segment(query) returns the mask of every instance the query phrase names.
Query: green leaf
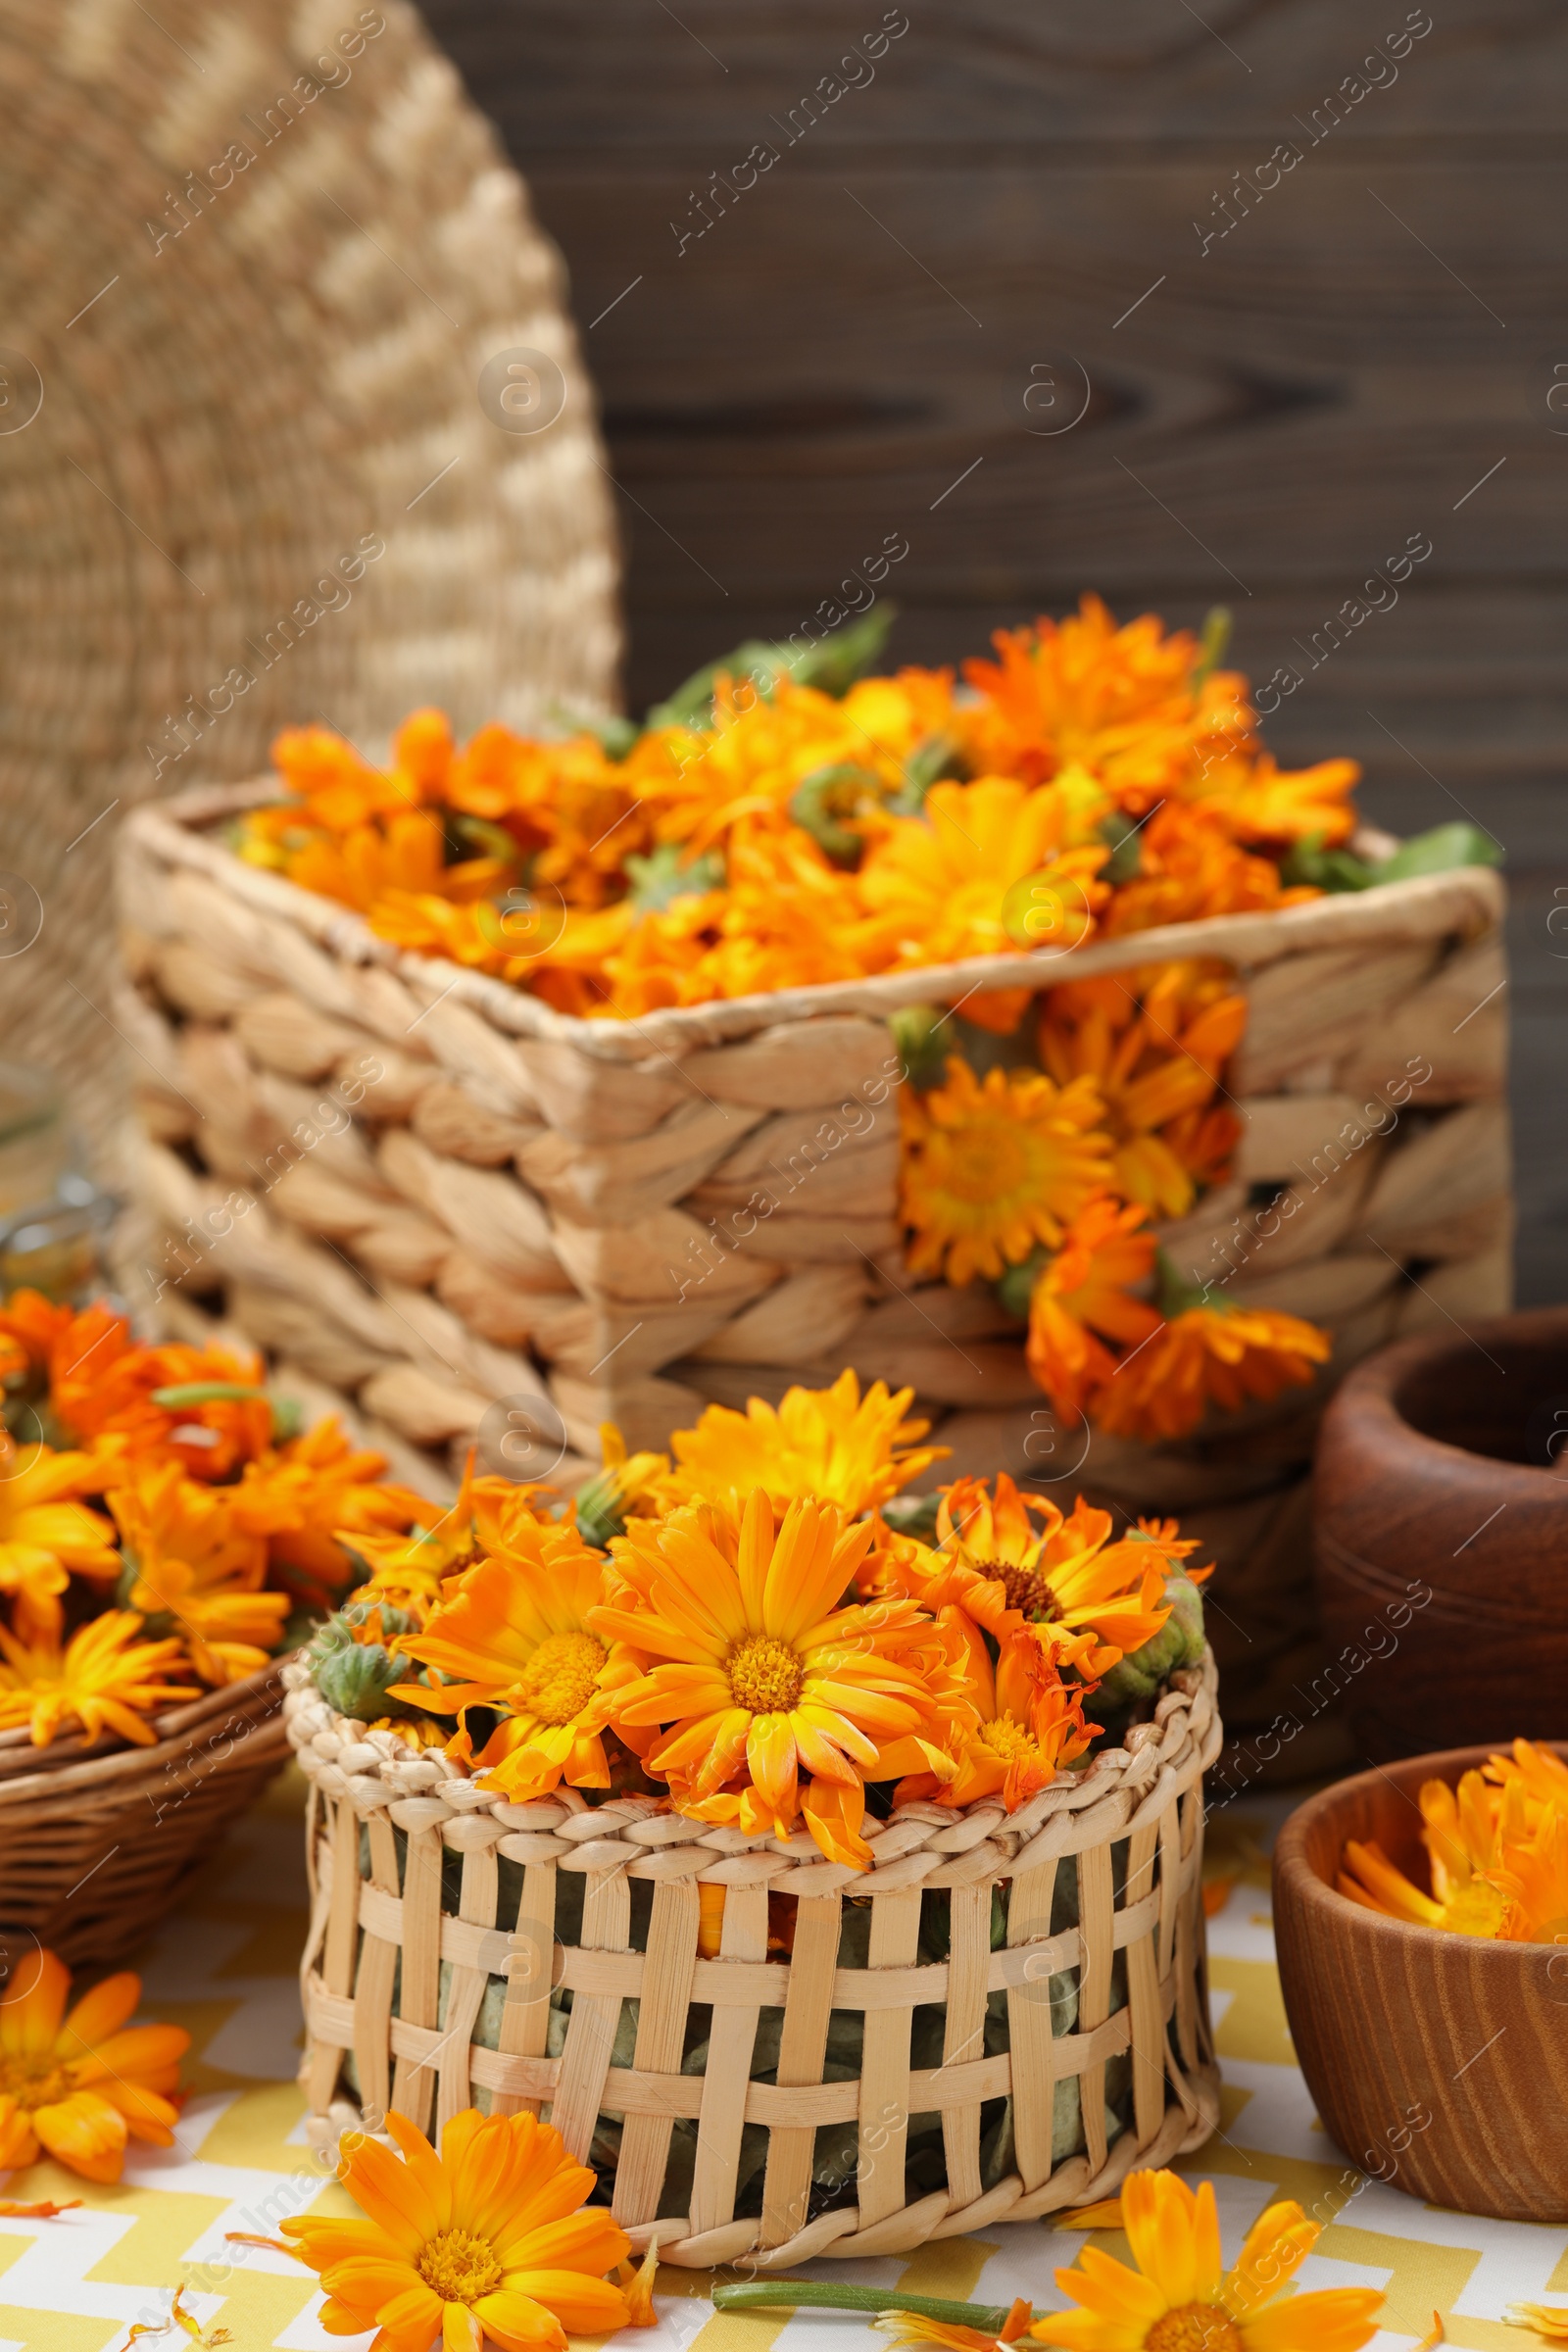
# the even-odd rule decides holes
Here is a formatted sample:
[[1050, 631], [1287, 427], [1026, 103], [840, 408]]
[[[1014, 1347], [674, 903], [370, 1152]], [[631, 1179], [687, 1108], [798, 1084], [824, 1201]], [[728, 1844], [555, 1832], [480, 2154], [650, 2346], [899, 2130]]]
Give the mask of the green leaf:
[[1494, 866], [1501, 863], [1505, 853], [1501, 845], [1475, 824], [1462, 820], [1447, 821], [1403, 842], [1398, 850], [1375, 869], [1375, 880], [1384, 883], [1474, 866]]
[[921, 1495], [900, 1494], [889, 1498], [880, 1508], [885, 1524], [899, 1533], [908, 1535], [928, 1544], [935, 1543], [938, 1514], [942, 1498], [939, 1494]]
[[1208, 611], [1201, 627], [1200, 641], [1200, 658], [1193, 673], [1193, 685], [1200, 688], [1222, 662], [1229, 646], [1233, 628], [1233, 616], [1229, 609], [1223, 606], [1215, 606]]
[[848, 822], [869, 805], [879, 807], [882, 796], [881, 779], [872, 771], [855, 763], [841, 762], [819, 766], [805, 777], [791, 798], [789, 811], [793, 821], [808, 833], [834, 864], [850, 869], [858, 865], [864, 850], [864, 837]]
[[647, 728], [675, 726], [699, 729], [711, 724], [713, 694], [720, 674], [750, 677], [763, 696], [769, 696], [778, 677], [786, 672], [798, 683], [841, 698], [877, 659], [897, 618], [897, 607], [887, 603], [858, 620], [848, 623], [796, 656], [780, 641], [750, 640], [693, 673], [663, 702], [648, 710]]
[[888, 1016], [888, 1025], [900, 1056], [906, 1080], [921, 1093], [939, 1085], [944, 1078], [949, 1046], [942, 1033], [943, 1009], [935, 1004], [922, 1004], [899, 1007]]
[[667, 842], [657, 847], [648, 857], [628, 853], [623, 862], [632, 883], [630, 902], [640, 912], [664, 910], [679, 899], [703, 895], [723, 885], [726, 871], [721, 852], [711, 851], [688, 859], [679, 845]]
[[1377, 868], [1346, 848], [1325, 849], [1325, 836], [1317, 831], [1295, 844], [1280, 864], [1281, 878], [1289, 888], [1313, 887], [1332, 893], [1365, 890], [1382, 878]]
[[1111, 857], [1101, 870], [1100, 879], [1115, 888], [1135, 880], [1141, 871], [1141, 826], [1117, 810], [1112, 810], [1102, 819], [1098, 828], [1101, 838], [1111, 850]]
[[900, 789], [887, 804], [890, 812], [899, 815], [920, 814], [930, 786], [941, 779], [956, 776], [959, 771], [957, 748], [951, 738], [938, 734], [926, 738], [912, 750], [904, 765], [904, 780]]
[[454, 851], [450, 862], [461, 862], [475, 857], [489, 857], [514, 866], [521, 862], [523, 853], [519, 844], [503, 825], [468, 813], [447, 811], [443, 828], [449, 850]]
[[1016, 1264], [1008, 1266], [994, 1285], [996, 1296], [1005, 1310], [1021, 1323], [1027, 1322], [1035, 1285], [1051, 1254], [1043, 1246], [1037, 1245], [1028, 1257]]
[[881, 654], [898, 616], [898, 607], [885, 602], [875, 610], [838, 628], [789, 664], [793, 681], [841, 699], [868, 670]]

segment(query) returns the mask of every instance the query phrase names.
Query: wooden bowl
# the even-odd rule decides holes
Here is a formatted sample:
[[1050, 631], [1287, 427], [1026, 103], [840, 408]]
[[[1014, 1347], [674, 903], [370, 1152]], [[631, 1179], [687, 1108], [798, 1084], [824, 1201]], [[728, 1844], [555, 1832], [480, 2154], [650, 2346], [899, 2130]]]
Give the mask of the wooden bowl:
[[1326, 1410], [1318, 1449], [1314, 1501], [1317, 1591], [1332, 1661], [1308, 1695], [1316, 1705], [1338, 1696], [1362, 1753], [1373, 1761], [1415, 1754], [1428, 1744], [1434, 1725], [1458, 1720], [1469, 1735], [1494, 1741], [1568, 1737], [1568, 1610], [1563, 1606], [1564, 1538], [1568, 1531], [1568, 1308], [1550, 1308], [1423, 1337], [1382, 1350], [1350, 1372]]
[[1376, 1839], [1400, 1867], [1423, 1884], [1416, 1791], [1426, 1779], [1457, 1780], [1491, 1751], [1479, 1746], [1424, 1755], [1334, 1785], [1292, 1813], [1277, 1840], [1273, 1868], [1273, 1907], [1281, 1982], [1298, 2058], [1322, 2122], [1354, 2165], [1405, 2192], [1457, 2211], [1534, 2222], [1568, 2222], [1568, 1949], [1495, 1942], [1410, 1926], [1368, 1911], [1335, 1889], [1346, 1838]]

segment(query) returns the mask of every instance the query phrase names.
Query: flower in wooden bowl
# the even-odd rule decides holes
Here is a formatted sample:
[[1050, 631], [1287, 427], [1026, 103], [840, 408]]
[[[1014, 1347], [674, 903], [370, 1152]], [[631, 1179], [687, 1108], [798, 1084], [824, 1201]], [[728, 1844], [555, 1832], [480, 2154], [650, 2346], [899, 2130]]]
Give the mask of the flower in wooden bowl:
[[1460, 2211], [1540, 2222], [1568, 2221], [1568, 1942], [1555, 1941], [1552, 1920], [1534, 1941], [1461, 1932], [1391, 1915], [1340, 1890], [1348, 1847], [1374, 1848], [1415, 1887], [1432, 1886], [1420, 1791], [1434, 1780], [1457, 1788], [1464, 1775], [1487, 1766], [1492, 1750], [1476, 1747], [1416, 1757], [1343, 1782], [1306, 1800], [1281, 1831], [1274, 1858], [1274, 1915], [1283, 1991], [1298, 2056], [1322, 2122], [1356, 2165], [1406, 2193]]

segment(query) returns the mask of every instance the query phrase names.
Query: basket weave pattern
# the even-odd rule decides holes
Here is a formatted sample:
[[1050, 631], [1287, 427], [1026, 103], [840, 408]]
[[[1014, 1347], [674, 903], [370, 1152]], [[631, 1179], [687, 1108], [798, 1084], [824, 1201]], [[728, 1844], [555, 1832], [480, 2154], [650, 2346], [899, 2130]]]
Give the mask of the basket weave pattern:
[[[215, 1299], [326, 1409], [354, 1398], [370, 1435], [434, 1483], [500, 1399], [547, 1396], [578, 1454], [559, 1482], [588, 1473], [603, 1419], [656, 1448], [703, 1408], [856, 1371], [912, 1385], [952, 1452], [949, 1470], [1039, 1475], [1071, 1467], [1042, 1451], [1043, 1404], [1009, 1321], [985, 1289], [908, 1288], [897, 1244], [898, 1068], [885, 1018], [897, 1004], [1119, 971], [1183, 954], [1227, 959], [1249, 1001], [1249, 1026], [1227, 1083], [1247, 1119], [1234, 1176], [1161, 1236], [1172, 1261], [1198, 1281], [1221, 1277], [1232, 1299], [1310, 1316], [1336, 1333], [1336, 1369], [1422, 1318], [1488, 1312], [1507, 1304], [1510, 1214], [1499, 880], [1484, 869], [1438, 875], [1265, 914], [1223, 916], [1042, 957], [1021, 955], [608, 1021], [574, 1021], [519, 990], [378, 941], [353, 912], [237, 860], [209, 834], [214, 820], [277, 789], [264, 782], [136, 812], [125, 829], [122, 888], [131, 973], [117, 1018], [140, 1055], [143, 1137], [135, 1152], [143, 1263], [169, 1270], [187, 1236], [239, 1188], [253, 1203], [164, 1295], [164, 1310], [197, 1336], [192, 1296]], [[1280, 1479], [1255, 1453], [1216, 1484], [1211, 1432], [1191, 1453], [1096, 1436], [1084, 1483], [1130, 1513], [1243, 1504]], [[357, 1102], [351, 1129], [303, 1152], [285, 1141], [368, 1058], [381, 1073]], [[1284, 1188], [1266, 1236], [1250, 1224], [1257, 1186]], [[1367, 1132], [1364, 1106], [1393, 1096], [1388, 1134]], [[1226, 1530], [1192, 1529], [1227, 1556]]]
[[154, 1719], [155, 1742], [142, 1747], [63, 1738], [42, 1752], [28, 1744], [25, 1732], [0, 1734], [0, 1924], [15, 1952], [33, 1937], [74, 1968], [119, 1961], [160, 1921], [229, 1821], [250, 1805], [287, 1759], [279, 1665], [270, 1664], [238, 1682]]
[[[428, 2129], [488, 2092], [493, 2112], [548, 2111], [573, 2154], [585, 2157], [602, 2114], [624, 2118], [612, 2209], [634, 2242], [692, 2268], [740, 2260], [779, 2270], [812, 2258], [885, 2255], [1007, 2220], [1027, 2220], [1111, 2191], [1136, 2161], [1159, 2165], [1205, 2140], [1218, 2118], [1218, 2079], [1207, 2018], [1201, 1887], [1201, 1774], [1221, 1744], [1212, 1659], [1177, 1675], [1151, 1721], [1009, 1816], [994, 1801], [956, 1811], [916, 1801], [868, 1833], [874, 1862], [864, 1873], [825, 1861], [804, 1832], [784, 1840], [692, 1821], [636, 1795], [589, 1806], [569, 1788], [521, 1805], [487, 1795], [449, 1764], [333, 1714], [295, 1665], [286, 1669], [288, 1734], [314, 1786], [307, 1831], [315, 1902], [302, 1978], [309, 2033], [308, 2102], [319, 2125], [334, 2102], [343, 2053], [353, 2051], [368, 2121], [392, 2106]], [[858, 2124], [858, 2203], [808, 2217], [816, 2127]], [[948, 2186], [906, 2203], [904, 2153], [911, 2114], [941, 2114]], [[689, 2215], [657, 2218], [674, 2121], [695, 2118], [699, 2134]], [[1016, 2172], [981, 2189], [981, 2103], [1011, 2095]], [[864, 2013], [859, 2081], [822, 2081], [830, 2011]], [[735, 2217], [737, 2164], [747, 2122], [768, 2132], [761, 2218]], [[950, 1959], [916, 1966], [922, 1890], [950, 1890]], [[1054, 2084], [1079, 2080], [1085, 2145], [1053, 2165]], [[912, 2071], [909, 2046], [915, 2006], [945, 2005], [944, 2064]], [[869, 1966], [837, 1965], [844, 1895], [870, 1902]], [[1131, 2122], [1107, 2147], [1103, 2096], [1106, 2062], [1130, 2055]], [[784, 2011], [776, 2084], [749, 2079], [760, 2018], [768, 2006]], [[555, 1940], [560, 1872], [585, 1874], [580, 1944]], [[713, 2004], [708, 2066], [701, 2077], [680, 2072], [690, 2004]], [[726, 1890], [719, 1957], [698, 1957], [699, 1886]], [[768, 1958], [768, 1893], [800, 1897], [790, 1959]], [[508, 1984], [497, 2049], [469, 2040], [492, 1976]], [[1005, 1992], [1009, 2049], [980, 2058], [988, 1992]], [[630, 1880], [654, 1883], [647, 1951], [630, 1948]], [[1050, 1933], [1058, 1868], [1073, 1867], [1080, 1925]], [[1053, 2034], [1052, 1978], [1077, 1981], [1077, 2030]], [[552, 1984], [573, 1995], [563, 2054], [545, 2056]], [[640, 2001], [633, 2065], [610, 2064], [623, 1999]], [[498, 1914], [500, 1858], [523, 1866], [516, 1920]], [[458, 1915], [442, 1908], [443, 1848], [463, 1856]], [[1010, 1882], [1005, 1948], [992, 1950], [993, 1891]], [[1126, 1999], [1112, 2009], [1113, 1963], [1119, 1953]]]

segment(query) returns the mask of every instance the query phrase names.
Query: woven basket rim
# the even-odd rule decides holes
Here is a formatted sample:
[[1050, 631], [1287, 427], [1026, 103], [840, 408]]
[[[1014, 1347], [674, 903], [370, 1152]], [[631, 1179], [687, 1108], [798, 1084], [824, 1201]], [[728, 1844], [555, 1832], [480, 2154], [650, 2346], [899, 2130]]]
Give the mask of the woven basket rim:
[[[0, 1818], [8, 1809], [36, 1803], [39, 1799], [79, 1793], [91, 1799], [113, 1791], [117, 1784], [157, 1776], [168, 1762], [190, 1752], [191, 1737], [218, 1714], [241, 1712], [260, 1729], [274, 1715], [281, 1733], [284, 1658], [274, 1658], [246, 1677], [204, 1693], [199, 1699], [151, 1718], [157, 1740], [144, 1745], [116, 1738], [88, 1743], [69, 1739], [36, 1750], [41, 1768], [0, 1779]], [[51, 1760], [51, 1750], [63, 1751]]]
[[592, 1020], [564, 1014], [518, 988], [441, 958], [403, 951], [376, 936], [358, 913], [268, 870], [247, 864], [206, 831], [216, 821], [278, 798], [278, 778], [257, 777], [237, 786], [196, 786], [169, 800], [144, 804], [127, 814], [121, 837], [166, 861], [203, 872], [263, 912], [280, 915], [344, 961], [391, 968], [423, 1000], [454, 998], [513, 1037], [568, 1045], [598, 1059], [628, 1062], [659, 1054], [676, 1056], [755, 1035], [782, 1023], [826, 1015], [883, 1016], [902, 1006], [934, 1001], [955, 1004], [977, 992], [1041, 987], [1160, 961], [1211, 956], [1251, 969], [1299, 953], [1350, 948], [1367, 941], [1480, 934], [1499, 921], [1504, 903], [1504, 882], [1494, 867], [1466, 867], [1323, 898], [1276, 911], [1225, 914], [1088, 943], [1054, 956], [1043, 951], [972, 957], [851, 982], [820, 983], [634, 1016]]
[[[711, 1847], [714, 1867], [755, 1855], [782, 1856], [795, 1865], [794, 1877], [842, 1881], [850, 1891], [874, 1890], [910, 1848], [901, 1839], [899, 1857], [862, 1871], [829, 1863], [809, 1839], [786, 1841], [694, 1819], [665, 1797], [611, 1796], [596, 1806], [565, 1787], [524, 1803], [487, 1794], [437, 1751], [415, 1751], [390, 1733], [368, 1736], [354, 1719], [342, 1717], [316, 1691], [301, 1654], [285, 1663], [283, 1715], [290, 1740], [313, 1781], [328, 1775], [327, 1794], [349, 1794], [361, 1807], [430, 1802], [431, 1822], [488, 1815], [507, 1830], [551, 1828], [585, 1854], [584, 1866], [604, 1867], [615, 1857], [603, 1852], [604, 1841], [627, 1838], [623, 1859], [651, 1849], [635, 1838], [636, 1825], [657, 1818], [681, 1820], [694, 1834], [690, 1843]], [[933, 1833], [974, 1827], [981, 1835], [1026, 1840], [1059, 1813], [1083, 1814], [1129, 1784], [1155, 1788], [1173, 1758], [1192, 1739], [1191, 1716], [1195, 1701], [1207, 1698], [1206, 1726], [1217, 1723], [1218, 1667], [1207, 1645], [1196, 1666], [1175, 1671], [1162, 1687], [1151, 1719], [1130, 1727], [1123, 1743], [1097, 1750], [1082, 1771], [1063, 1770], [1028, 1803], [1009, 1814], [997, 1796], [947, 1808], [920, 1799], [895, 1808], [887, 1821], [867, 1825], [872, 1842], [905, 1825], [923, 1824]], [[363, 1751], [352, 1769], [341, 1769], [336, 1758], [343, 1749], [381, 1751], [378, 1762]], [[324, 1738], [308, 1723], [325, 1713]], [[1183, 1720], [1174, 1740], [1167, 1729], [1176, 1715]], [[394, 1743], [408, 1751], [399, 1758], [385, 1753]]]

